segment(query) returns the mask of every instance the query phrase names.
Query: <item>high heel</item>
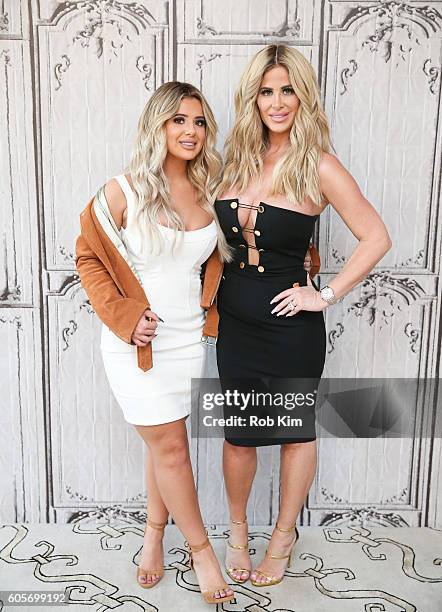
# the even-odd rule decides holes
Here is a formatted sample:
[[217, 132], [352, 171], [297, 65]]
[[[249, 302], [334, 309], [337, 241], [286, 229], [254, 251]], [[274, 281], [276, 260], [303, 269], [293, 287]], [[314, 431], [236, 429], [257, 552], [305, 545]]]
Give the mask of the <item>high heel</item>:
[[[161, 570], [145, 570], [138, 566], [137, 569], [136, 577], [138, 585], [145, 589], [154, 587], [160, 581], [164, 574], [164, 568], [161, 568]], [[146, 524], [144, 532], [145, 533], [147, 525], [153, 528], [158, 530], [163, 531], [167, 523], [158, 523], [154, 522], [147, 518]], [[139, 579], [141, 574], [145, 575], [152, 578], [154, 575], [158, 576], [158, 579], [143, 583]]]
[[[295, 524], [291, 527], [287, 529], [281, 528], [276, 524], [275, 529], [285, 533], [295, 530], [296, 538], [293, 542], [290, 551], [288, 555], [268, 555], [268, 548], [266, 551], [265, 556], [272, 559], [288, 559], [288, 563], [286, 568], [289, 568], [291, 564], [291, 558], [293, 550], [295, 545], [299, 539], [299, 533]], [[257, 582], [251, 578], [252, 585], [256, 587], [266, 587], [278, 584], [283, 581], [285, 569], [281, 577], [277, 578], [275, 576], [266, 574], [260, 570], [254, 570], [255, 573], [260, 575], [265, 578], [265, 582]]]
[[[226, 572], [231, 579], [235, 582], [239, 584], [243, 584], [250, 578], [251, 570], [247, 568], [236, 567], [230, 568], [226, 565], [225, 568]], [[229, 547], [233, 549], [240, 550], [248, 550], [248, 543], [245, 545], [234, 545], [230, 543], [230, 537], [226, 542]], [[247, 578], [239, 579], [234, 576], [234, 572], [248, 572]], [[242, 524], [247, 523], [247, 517], [242, 521], [237, 521], [231, 520], [231, 523], [239, 525]]]
[[[206, 603], [211, 604], [216, 604], [231, 601], [233, 600], [235, 596], [233, 592], [231, 595], [226, 595], [222, 597], [215, 598], [215, 592], [218, 591], [230, 589], [229, 585], [225, 583], [223, 585], [217, 586], [205, 591], [200, 591]], [[210, 545], [209, 539], [207, 538], [202, 544], [198, 545], [191, 545], [187, 542], [185, 542], [185, 546], [189, 549], [190, 553], [190, 568], [194, 570], [194, 563], [193, 554], [201, 551]]]

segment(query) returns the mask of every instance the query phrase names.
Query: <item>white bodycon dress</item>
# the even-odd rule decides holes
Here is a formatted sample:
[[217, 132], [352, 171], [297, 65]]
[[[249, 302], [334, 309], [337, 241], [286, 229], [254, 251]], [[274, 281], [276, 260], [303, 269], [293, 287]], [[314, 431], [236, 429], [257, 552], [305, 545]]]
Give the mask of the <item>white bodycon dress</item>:
[[152, 340], [153, 367], [145, 372], [138, 368], [136, 346], [125, 343], [106, 326], [102, 326], [101, 349], [105, 371], [111, 388], [127, 422], [140, 425], [155, 425], [174, 421], [189, 415], [191, 408], [191, 378], [199, 378], [202, 372], [204, 347], [201, 341], [205, 315], [200, 305], [201, 288], [200, 267], [209, 257], [216, 245], [217, 237], [215, 221], [205, 227], [192, 231], [178, 232], [182, 239], [172, 252], [174, 230], [160, 225], [160, 230], [165, 240], [160, 254], [153, 254], [147, 249], [142, 254], [139, 231], [134, 227], [134, 194], [124, 175], [118, 175], [117, 179], [126, 197], [127, 203], [127, 218], [126, 229], [122, 228], [121, 236], [138, 274], [150, 303], [151, 310], [165, 321], [157, 325], [157, 336]]

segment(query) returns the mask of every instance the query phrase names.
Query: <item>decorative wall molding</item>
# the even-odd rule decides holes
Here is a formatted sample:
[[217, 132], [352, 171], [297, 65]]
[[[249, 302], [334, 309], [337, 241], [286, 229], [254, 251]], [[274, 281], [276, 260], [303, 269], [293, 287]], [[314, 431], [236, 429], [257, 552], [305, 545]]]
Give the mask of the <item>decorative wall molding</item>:
[[106, 519], [110, 520], [118, 518], [132, 518], [135, 516], [140, 516], [142, 521], [146, 519], [147, 510], [131, 511], [126, 510], [123, 506], [124, 503], [138, 503], [140, 502], [144, 504], [147, 500], [146, 492], [141, 492], [133, 496], [127, 498], [118, 504], [107, 506], [100, 504], [96, 504], [95, 500], [77, 491], [70, 485], [66, 483], [65, 490], [68, 498], [80, 502], [90, 502], [97, 508], [87, 513], [80, 512], [76, 515], [76, 519], [72, 518], [70, 522], [77, 522], [80, 518], [86, 516], [92, 523], [98, 519]]
[[[320, 33], [319, 27], [321, 4], [318, 0], [286, 0], [275, 3], [270, 0], [261, 0], [260, 11], [252, 10], [247, 20], [235, 20], [237, 3], [233, 2], [217, 11], [213, 0], [177, 0], [178, 10], [186, 12], [186, 19], [185, 24], [178, 24], [178, 38], [180, 43], [201, 44], [265, 44], [269, 43], [300, 44], [318, 44]], [[232, 10], [232, 19], [226, 20], [225, 15]]]
[[[104, 17], [103, 10], [95, 16], [90, 17], [86, 26], [75, 35], [73, 39], [74, 43], [79, 41], [82, 47], [89, 47], [91, 41], [95, 41], [95, 54], [99, 60], [102, 56], [106, 42], [109, 49], [109, 63], [113, 56], [117, 57], [125, 42], [131, 40], [125, 29], [119, 21], [109, 16]], [[105, 37], [105, 27], [107, 31]], [[112, 27], [113, 32], [109, 32]]]
[[9, 24], [8, 13], [0, 13], [0, 31], [6, 31], [6, 33], [9, 29]]
[[362, 44], [362, 48], [367, 48], [373, 53], [379, 54], [388, 63], [391, 59], [394, 51], [398, 59], [405, 61], [408, 55], [421, 46], [423, 37], [427, 39], [442, 29], [442, 16], [436, 8], [425, 5], [421, 6], [409, 4], [400, 0], [379, 0], [377, 4], [369, 6], [360, 6], [350, 9], [340, 26], [340, 29], [347, 30], [351, 28], [358, 30], [361, 26], [370, 21], [375, 21], [375, 28], [372, 34], [368, 34]]
[[329, 491], [328, 490], [325, 486], [321, 486], [321, 498], [325, 501], [333, 502], [335, 504], [349, 504], [349, 501]]
[[61, 255], [63, 256], [64, 260], [70, 263], [74, 263], [75, 261], [75, 257], [73, 252], [66, 250], [68, 249], [64, 246], [59, 246], [58, 249]]
[[71, 64], [70, 58], [64, 53], [61, 57], [61, 61], [57, 64], [56, 64], [54, 68], [54, 72], [57, 83], [55, 87], [56, 91], [61, 88], [62, 82], [62, 77], [64, 73], [68, 70]]
[[351, 77], [355, 75], [358, 69], [358, 63], [353, 59], [348, 60], [349, 68], [344, 68], [341, 72], [341, 82], [343, 87], [340, 93], [341, 96], [347, 91], [347, 87], [348, 81]]
[[383, 505], [388, 505], [406, 502], [408, 502], [409, 498], [409, 491], [408, 487], [404, 487], [400, 492], [400, 493], [389, 497], [389, 498], [384, 499], [380, 500], [380, 504]]
[[335, 344], [337, 339], [342, 335], [344, 331], [344, 327], [342, 323], [338, 322], [335, 326], [328, 334], [329, 345], [328, 354], [332, 353], [335, 349]]
[[6, 302], [10, 301], [19, 302], [21, 297], [21, 288], [18, 284], [10, 288], [7, 280], [6, 286], [0, 294], [0, 302]]
[[340, 254], [336, 248], [332, 247], [331, 250], [331, 254], [336, 263], [341, 264], [345, 263], [347, 261], [347, 257], [345, 256]]
[[399, 264], [402, 267], [418, 267], [422, 265], [424, 259], [425, 251], [424, 249], [420, 249], [416, 255], [409, 258]]
[[70, 320], [68, 325], [62, 329], [62, 336], [64, 344], [62, 348], [63, 351], [66, 351], [69, 347], [69, 338], [74, 335], [78, 328], [78, 324], [73, 320]]
[[198, 36], [205, 36], [208, 34], [212, 35], [216, 35], [220, 34], [216, 31], [216, 29], [209, 25], [210, 24], [205, 23], [201, 17], [197, 17], [197, 25], [196, 27]]
[[362, 316], [365, 312], [368, 316], [368, 322], [371, 327], [377, 318], [381, 318], [381, 323], [388, 324], [390, 320], [404, 305], [409, 306], [418, 299], [425, 296], [425, 291], [415, 279], [409, 278], [399, 278], [391, 276], [388, 272], [376, 272], [369, 275], [362, 283], [362, 295], [360, 300], [352, 304], [348, 307], [347, 312], [353, 312], [357, 316]]
[[424, 61], [423, 70], [424, 74], [428, 77], [428, 81], [430, 92], [434, 95], [436, 95], [440, 84], [440, 74], [441, 72], [440, 67], [431, 66], [432, 59], [428, 59]]
[[[89, 533], [91, 529], [87, 526], [90, 524], [96, 533], [97, 527], [97, 521], [102, 521], [106, 524], [116, 520], [127, 520], [136, 525], [144, 525], [147, 518], [147, 514], [146, 510], [128, 510], [118, 504], [109, 506], [95, 506], [95, 508], [86, 512], [81, 511], [73, 513], [70, 518], [69, 523], [73, 524], [73, 530], [77, 533]], [[140, 494], [139, 501], [144, 501], [147, 499], [145, 494]]]
[[[298, 15], [298, 6], [291, 10], [288, 7], [288, 3], [286, 3], [286, 9], [284, 19], [280, 26], [272, 30], [262, 32], [254, 31], [247, 32], [248, 35], [261, 36], [265, 38], [294, 39], [299, 38], [301, 30], [301, 21]], [[226, 31], [219, 31], [214, 27], [206, 22], [201, 15], [197, 19], [196, 30], [199, 37], [207, 36], [230, 37], [236, 35], [244, 35], [244, 32]]]
[[11, 66], [11, 62], [10, 51], [9, 49], [3, 49], [0, 53], [0, 57], [3, 61], [5, 66], [5, 68]]
[[211, 53], [208, 57], [204, 54], [198, 54], [198, 58], [196, 68], [198, 71], [202, 71], [203, 65], [203, 64], [207, 64], [218, 58], [222, 57], [221, 53]]
[[82, 304], [80, 304], [79, 308], [80, 312], [82, 310], [86, 311], [89, 315], [93, 315], [96, 313], [95, 312], [91, 305], [89, 300], [85, 300]]
[[403, 24], [408, 25], [411, 23], [418, 25], [428, 38], [432, 33], [436, 33], [441, 29], [442, 23], [442, 14], [435, 8], [428, 5], [412, 5], [401, 0], [378, 0], [378, 4], [366, 6], [359, 6], [350, 9], [341, 26], [342, 29], [347, 29], [356, 22], [360, 22], [375, 18], [378, 22], [375, 33], [374, 32], [373, 37], [381, 42], [383, 38], [388, 39], [388, 34], [397, 28], [402, 29]]
[[48, 23], [56, 24], [66, 17], [72, 18], [72, 13], [85, 12], [88, 16], [88, 23], [85, 29], [85, 37], [87, 38], [92, 35], [98, 30], [98, 33], [107, 23], [113, 24], [115, 15], [132, 22], [130, 23], [137, 23], [142, 27], [156, 25], [156, 20], [152, 13], [147, 9], [145, 5], [138, 2], [125, 2], [118, 0], [66, 0], [65, 2], [61, 2], [48, 21]]
[[145, 62], [144, 56], [141, 55], [137, 58], [136, 63], [137, 70], [142, 74], [142, 78], [144, 83], [144, 85], [147, 91], [151, 91], [153, 87], [151, 79], [153, 72], [153, 68], [152, 64]]
[[17, 331], [22, 331], [22, 318], [19, 314], [14, 316], [0, 316], [0, 324], [6, 324], [13, 325], [16, 327]]
[[416, 354], [418, 351], [416, 346], [420, 339], [420, 330], [414, 327], [412, 323], [406, 323], [404, 330], [405, 335], [410, 339], [410, 347], [412, 352]]
[[[348, 525], [351, 529], [356, 525], [366, 525], [368, 524], [376, 526], [393, 527], [405, 527], [409, 525], [402, 516], [393, 512], [387, 512], [380, 511], [378, 507], [374, 506], [369, 506], [361, 508], [351, 508], [338, 513], [337, 511], [326, 514], [320, 524], [325, 526], [336, 525]], [[330, 541], [335, 541], [332, 535], [333, 531], [327, 531], [326, 539], [332, 538]], [[344, 541], [340, 539], [338, 541]]]

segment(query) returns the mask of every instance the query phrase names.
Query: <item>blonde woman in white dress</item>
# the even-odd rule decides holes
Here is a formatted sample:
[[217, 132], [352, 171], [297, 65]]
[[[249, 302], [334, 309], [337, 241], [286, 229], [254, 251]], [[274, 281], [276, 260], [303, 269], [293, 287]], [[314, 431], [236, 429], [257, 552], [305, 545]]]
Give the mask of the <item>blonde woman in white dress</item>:
[[[221, 256], [228, 257], [226, 244], [214, 215], [211, 200], [214, 185], [219, 176], [220, 158], [215, 149], [216, 124], [209, 106], [198, 89], [185, 83], [171, 82], [161, 86], [148, 102], [140, 118], [136, 146], [128, 172], [111, 179], [104, 187], [105, 202], [118, 231], [132, 268], [149, 299], [150, 308], [143, 313], [133, 331], [130, 345], [103, 324], [101, 344], [103, 361], [110, 386], [127, 422], [133, 424], [147, 446], [147, 522], [137, 579], [142, 588], [150, 588], [156, 585], [164, 574], [162, 539], [169, 512], [189, 544], [191, 560], [206, 603], [220, 603], [233, 599], [233, 591], [225, 582], [213, 550], [209, 543], [200, 512], [191, 466], [185, 420], [190, 412], [190, 378], [201, 376], [203, 353], [201, 338], [205, 312], [200, 306], [201, 284], [201, 267], [217, 245]], [[152, 343], [153, 367], [146, 372], [137, 366], [137, 348]], [[81, 276], [81, 257], [77, 264]]]

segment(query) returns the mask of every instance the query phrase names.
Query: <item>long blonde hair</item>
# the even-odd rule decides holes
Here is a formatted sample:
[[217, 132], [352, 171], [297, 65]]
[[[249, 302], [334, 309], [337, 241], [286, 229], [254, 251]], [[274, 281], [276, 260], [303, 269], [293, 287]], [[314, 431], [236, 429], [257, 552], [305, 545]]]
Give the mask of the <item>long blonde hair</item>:
[[175, 243], [179, 230], [184, 231], [185, 227], [181, 218], [171, 207], [169, 183], [162, 167], [167, 155], [165, 123], [177, 113], [182, 99], [186, 97], [194, 98], [200, 101], [206, 123], [206, 135], [201, 151], [194, 159], [187, 162], [187, 173], [189, 180], [196, 190], [199, 205], [210, 214], [216, 223], [218, 235], [218, 249], [222, 260], [229, 260], [230, 251], [215, 214], [213, 205], [216, 187], [219, 183], [222, 163], [221, 158], [215, 147], [216, 142], [217, 126], [214, 116], [207, 101], [201, 92], [191, 84], [173, 81], [162, 85], [157, 89], [144, 107], [138, 123], [138, 131], [133, 154], [128, 168], [136, 194], [136, 202], [135, 223], [139, 230], [147, 232], [148, 243], [161, 251], [162, 237], [158, 227], [160, 218], [163, 214], [169, 227], [175, 230]]
[[240, 193], [245, 190], [249, 183], [260, 178], [263, 170], [263, 157], [269, 143], [268, 129], [262, 121], [257, 104], [257, 99], [264, 74], [273, 67], [279, 65], [284, 66], [288, 71], [290, 82], [300, 102], [290, 134], [291, 145], [275, 166], [272, 178], [271, 195], [282, 194], [291, 202], [301, 204], [308, 195], [316, 205], [321, 205], [322, 197], [319, 184], [318, 166], [322, 151], [329, 152], [332, 147], [327, 119], [321, 104], [318, 82], [312, 65], [298, 50], [284, 45], [269, 45], [255, 54], [244, 71], [235, 95], [236, 118], [232, 129], [225, 143], [225, 164], [223, 178], [218, 191], [219, 194], [233, 187], [238, 189]]

